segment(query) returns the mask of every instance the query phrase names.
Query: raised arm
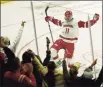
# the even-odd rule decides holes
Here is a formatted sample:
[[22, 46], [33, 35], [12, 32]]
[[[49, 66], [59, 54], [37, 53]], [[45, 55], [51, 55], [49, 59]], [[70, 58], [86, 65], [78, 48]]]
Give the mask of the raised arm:
[[70, 75], [67, 69], [66, 61], [64, 59], [63, 61], [63, 65], [62, 63], [63, 71], [63, 75], [65, 80], [68, 81], [69, 81], [70, 77], [69, 79]]
[[46, 37], [46, 47], [47, 45], [46, 57], [43, 62], [43, 65], [46, 66], [47, 66], [48, 62], [49, 63], [51, 56], [51, 52], [49, 47], [50, 41], [48, 37]]
[[19, 31], [14, 41], [12, 46], [10, 46], [10, 48], [15, 54], [16, 50], [16, 49], [20, 41], [23, 31], [24, 25], [26, 22], [24, 21], [22, 21], [20, 30]]
[[55, 19], [55, 18], [50, 16], [46, 16], [45, 19], [47, 22], [50, 21], [54, 24], [58, 26], [62, 26], [62, 24], [61, 20]]
[[97, 59], [95, 59], [91, 65], [87, 68], [84, 70], [82, 77], [88, 78], [92, 79], [93, 77], [92, 70], [93, 72], [93, 66], [95, 66], [97, 62]]
[[[81, 21], [81, 19], [78, 23], [78, 27], [81, 28], [88, 28], [89, 26], [88, 25], [88, 21], [84, 22], [86, 21]], [[93, 26], [99, 19], [99, 14], [95, 14], [92, 20], [90, 20], [90, 25]]]

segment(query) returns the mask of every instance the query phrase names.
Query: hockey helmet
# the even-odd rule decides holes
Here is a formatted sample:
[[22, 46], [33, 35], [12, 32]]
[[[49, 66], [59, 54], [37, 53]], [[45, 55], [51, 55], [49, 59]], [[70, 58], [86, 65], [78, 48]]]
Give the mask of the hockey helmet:
[[65, 18], [66, 20], [70, 20], [72, 17], [72, 11], [68, 11], [68, 9], [65, 13]]

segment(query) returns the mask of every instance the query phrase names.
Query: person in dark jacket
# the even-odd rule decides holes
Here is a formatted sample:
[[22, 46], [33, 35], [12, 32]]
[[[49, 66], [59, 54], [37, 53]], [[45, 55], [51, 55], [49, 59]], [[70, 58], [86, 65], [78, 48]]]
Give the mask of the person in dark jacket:
[[[31, 49], [29, 49], [23, 53], [23, 55], [22, 55], [22, 64], [25, 64], [25, 63], [32, 63], [33, 64], [33, 74], [35, 75], [36, 81], [37, 82], [37, 87], [42, 87], [42, 82], [43, 82], [43, 76], [39, 73], [38, 69], [36, 68], [36, 64], [34, 64], [34, 62], [32, 62], [32, 57], [33, 55], [31, 55], [32, 51]], [[42, 61], [41, 61], [40, 57], [38, 55], [36, 55], [41, 64], [43, 64], [44, 66], [47, 66], [48, 63], [49, 63], [51, 57], [51, 52], [50, 53], [49, 44], [50, 44], [50, 41], [48, 37], [46, 37], [46, 46], [47, 46], [47, 51], [46, 51], [46, 58], [44, 59], [43, 63], [42, 63]], [[35, 55], [35, 54], [34, 55]]]
[[48, 72], [44, 77], [46, 82], [47, 82], [48, 86], [49, 87], [55, 87], [55, 78], [54, 71], [56, 67], [55, 63], [53, 61], [49, 61], [48, 66], [47, 64]]
[[17, 58], [13, 52], [7, 47], [4, 47], [5, 54], [7, 55], [8, 59], [12, 59], [11, 60], [7, 62], [9, 63], [8, 66], [9, 70], [6, 71], [4, 75], [3, 87], [36, 87], [36, 81], [34, 76], [31, 72], [28, 76], [26, 75], [21, 74], [20, 70], [21, 66], [21, 64], [19, 58]]
[[[38, 70], [37, 71], [36, 66], [32, 61], [32, 56], [34, 55], [31, 54], [32, 50], [30, 49], [29, 49], [23, 53], [22, 58], [22, 63], [21, 61], [22, 65], [23, 65], [27, 63], [34, 65], [33, 66], [33, 75], [35, 76], [37, 85], [35, 86], [40, 87], [42, 87], [42, 77]], [[38, 58], [40, 61], [42, 63], [40, 59]]]
[[[66, 64], [66, 62], [67, 61], [63, 60], [63, 74], [65, 82], [65, 87], [100, 87], [100, 85], [101, 85], [103, 81], [102, 77], [103, 75], [102, 76], [103, 70], [103, 65], [101, 71], [98, 78], [97, 79], [93, 79], [87, 78], [84, 76], [83, 75], [80, 77], [77, 76], [78, 72], [78, 68], [77, 70], [76, 66], [71, 66], [69, 72], [68, 72]], [[94, 60], [94, 62], [95, 62], [95, 61]]]

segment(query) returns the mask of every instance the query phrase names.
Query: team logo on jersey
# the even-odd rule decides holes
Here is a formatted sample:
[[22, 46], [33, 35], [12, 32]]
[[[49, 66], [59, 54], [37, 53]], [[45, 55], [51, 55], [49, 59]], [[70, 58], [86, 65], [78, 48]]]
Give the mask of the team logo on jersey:
[[73, 28], [73, 25], [68, 25], [70, 24], [66, 25], [63, 25], [63, 27], [69, 27]]

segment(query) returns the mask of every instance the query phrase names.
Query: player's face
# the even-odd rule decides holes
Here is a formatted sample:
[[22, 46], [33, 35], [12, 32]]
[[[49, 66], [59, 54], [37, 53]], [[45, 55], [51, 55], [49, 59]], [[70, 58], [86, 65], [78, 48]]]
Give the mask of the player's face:
[[66, 20], [70, 20], [71, 16], [72, 15], [66, 14], [65, 17]]

